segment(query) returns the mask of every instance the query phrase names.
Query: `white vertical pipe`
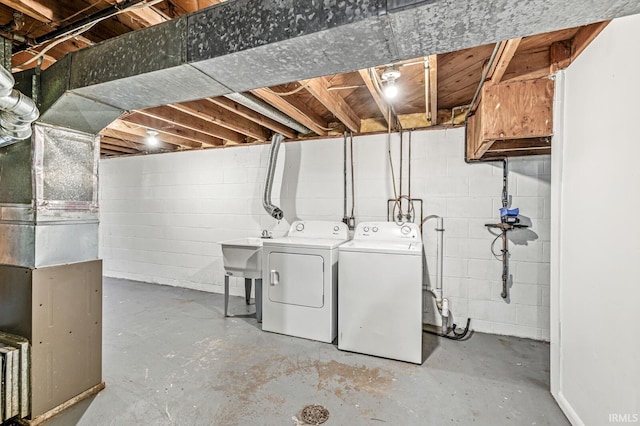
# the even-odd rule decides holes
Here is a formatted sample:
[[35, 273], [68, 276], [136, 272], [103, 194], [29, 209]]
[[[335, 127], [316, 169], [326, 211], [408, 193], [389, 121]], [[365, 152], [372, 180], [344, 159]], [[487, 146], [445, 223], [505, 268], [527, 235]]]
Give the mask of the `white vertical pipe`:
[[437, 220], [436, 231], [438, 233], [437, 242], [437, 254], [436, 277], [436, 296], [437, 302], [441, 302], [443, 295], [443, 234], [444, 236], [443, 218], [438, 216]]
[[437, 233], [437, 247], [436, 270], [436, 279], [435, 288], [431, 288], [432, 293], [435, 295], [437, 304], [440, 306], [443, 298], [443, 235], [444, 233], [443, 218], [437, 215], [429, 215], [422, 220], [422, 224], [431, 219], [437, 219], [436, 227], [435, 229]]

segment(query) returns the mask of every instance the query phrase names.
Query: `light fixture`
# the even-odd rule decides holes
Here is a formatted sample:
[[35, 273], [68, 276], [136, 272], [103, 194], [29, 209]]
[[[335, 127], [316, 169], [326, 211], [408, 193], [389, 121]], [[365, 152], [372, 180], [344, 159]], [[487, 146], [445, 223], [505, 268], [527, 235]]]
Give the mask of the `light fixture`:
[[150, 129], [146, 130], [147, 135], [146, 139], [146, 143], [151, 146], [156, 146], [158, 143], [158, 137], [157, 139], [158, 132], [154, 130]]
[[388, 99], [392, 99], [396, 97], [398, 93], [398, 88], [396, 85], [396, 79], [400, 78], [401, 74], [397, 66], [387, 66], [381, 77], [386, 84], [384, 88], [384, 94]]

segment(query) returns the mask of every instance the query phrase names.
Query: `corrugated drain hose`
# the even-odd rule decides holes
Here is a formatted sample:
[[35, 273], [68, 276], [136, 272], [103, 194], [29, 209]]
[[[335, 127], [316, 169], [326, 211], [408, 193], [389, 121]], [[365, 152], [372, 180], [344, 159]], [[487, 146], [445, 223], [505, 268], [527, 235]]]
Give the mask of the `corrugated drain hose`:
[[272, 140], [269, 156], [269, 163], [268, 163], [263, 202], [263, 206], [267, 213], [275, 219], [280, 220], [283, 218], [283, 211], [272, 203], [271, 196], [276, 164], [277, 164], [277, 157], [280, 145], [284, 138], [282, 134], [275, 134]]

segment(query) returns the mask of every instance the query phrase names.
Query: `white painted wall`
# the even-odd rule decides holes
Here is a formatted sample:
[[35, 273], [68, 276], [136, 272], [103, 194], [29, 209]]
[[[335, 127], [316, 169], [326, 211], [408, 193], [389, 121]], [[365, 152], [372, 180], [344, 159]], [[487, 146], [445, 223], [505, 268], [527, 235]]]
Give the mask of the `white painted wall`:
[[553, 166], [554, 231], [552, 289], [553, 326], [552, 341], [552, 392], [574, 425], [600, 425], [626, 422], [640, 424], [640, 335], [637, 330], [640, 319], [640, 281], [638, 277], [638, 263], [640, 259], [640, 231], [635, 219], [640, 209], [640, 140], [638, 136], [638, 102], [640, 91], [638, 44], [640, 40], [640, 15], [613, 21], [566, 71], [564, 90], [557, 95], [564, 104], [564, 122], [560, 123], [558, 138], [554, 139]]
[[[266, 145], [104, 160], [101, 164], [101, 254], [106, 275], [217, 292], [221, 292], [224, 278], [219, 241], [247, 236], [258, 236], [262, 229], [273, 230], [275, 236], [283, 235], [293, 219], [340, 220], [342, 216], [343, 142], [341, 138], [284, 144], [281, 150], [277, 182], [274, 189], [274, 201], [284, 209], [286, 221], [279, 225], [262, 210], [261, 199], [268, 149]], [[511, 161], [510, 187], [513, 201], [532, 222], [531, 230], [513, 234], [511, 269], [514, 280], [509, 304], [501, 299], [501, 264], [491, 256], [490, 245], [493, 239], [483, 224], [497, 221], [502, 185], [502, 169], [500, 164], [466, 164], [463, 160], [464, 133], [462, 129], [415, 132], [413, 136], [412, 196], [425, 199], [425, 214], [437, 214], [445, 217], [445, 294], [450, 300], [457, 324], [464, 324], [468, 315], [473, 318], [473, 328], [480, 331], [549, 340], [549, 227], [550, 157]], [[386, 220], [387, 201], [392, 195], [386, 135], [355, 138], [356, 220]], [[435, 271], [435, 224], [430, 221], [424, 233], [431, 274]], [[392, 150], [398, 177], [399, 136], [393, 134]], [[237, 279], [232, 290], [236, 294], [242, 294], [243, 284]], [[405, 138], [405, 156], [409, 149]]]

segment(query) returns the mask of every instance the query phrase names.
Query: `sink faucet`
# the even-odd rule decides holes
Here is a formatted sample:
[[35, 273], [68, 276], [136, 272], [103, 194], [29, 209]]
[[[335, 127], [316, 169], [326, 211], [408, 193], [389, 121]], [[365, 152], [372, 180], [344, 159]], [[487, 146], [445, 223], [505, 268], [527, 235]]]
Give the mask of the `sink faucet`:
[[272, 233], [265, 229], [262, 232], [262, 236], [260, 237], [264, 239], [268, 239], [272, 238]]

